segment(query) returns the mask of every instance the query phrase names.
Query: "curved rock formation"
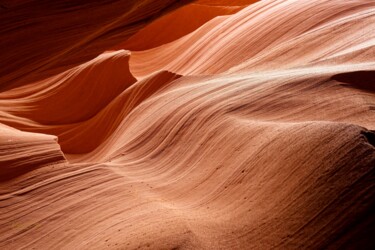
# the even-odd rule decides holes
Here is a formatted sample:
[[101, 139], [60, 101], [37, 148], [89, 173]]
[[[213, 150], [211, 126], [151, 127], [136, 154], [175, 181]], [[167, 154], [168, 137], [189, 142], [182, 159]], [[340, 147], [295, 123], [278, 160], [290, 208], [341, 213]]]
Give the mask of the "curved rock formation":
[[118, 49], [125, 48], [134, 51], [139, 51], [154, 48], [173, 41], [192, 32], [207, 22], [215, 17], [234, 13], [254, 2], [254, 0], [248, 0], [244, 1], [226, 1], [222, 2], [218, 1], [198, 1], [183, 7], [158, 19], [139, 31], [128, 39], [125, 43], [116, 46], [114, 49]]
[[[76, 16], [77, 20], [58, 21], [62, 26], [31, 24], [47, 34], [52, 26], [62, 31], [52, 40], [42, 36], [27, 45], [19, 39], [28, 33], [20, 20], [30, 17], [26, 9], [37, 1], [13, 2], [25, 16], [21, 19], [7, 11], [7, 46], [20, 49], [20, 54], [3, 53], [3, 61], [10, 62], [1, 70], [0, 117], [0, 249], [345, 249], [374, 249], [375, 169], [375, 93], [374, 89], [375, 3], [371, 0], [339, 1], [268, 0], [256, 1], [199, 0], [175, 10], [174, 1], [155, 1], [118, 1], [112, 5], [105, 3], [68, 2], [59, 6], [51, 3], [51, 16], [45, 19]], [[99, 14], [93, 27], [76, 26], [71, 23], [90, 17], [90, 10]], [[48, 47], [44, 52], [35, 43], [45, 40]], [[23, 46], [34, 48], [22, 57]], [[2, 6], [4, 13], [11, 1]]]
[[128, 38], [153, 20], [192, 0], [124, 0], [114, 1], [102, 0], [91, 2], [84, 0], [45, 1], [35, 0], [4, 0], [0, 6], [0, 32], [2, 36], [0, 43], [0, 53], [5, 64], [0, 68], [0, 90], [12, 88], [51, 76], [92, 59], [107, 49]]

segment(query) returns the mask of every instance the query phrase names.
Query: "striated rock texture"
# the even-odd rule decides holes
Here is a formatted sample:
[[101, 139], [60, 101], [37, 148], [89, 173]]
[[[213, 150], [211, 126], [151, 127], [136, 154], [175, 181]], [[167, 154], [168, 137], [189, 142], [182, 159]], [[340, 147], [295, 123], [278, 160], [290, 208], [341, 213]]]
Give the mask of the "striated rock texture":
[[375, 249], [375, 2], [371, 0], [280, 0], [242, 1], [217, 0], [175, 1], [171, 0], [61, 1], [16, 0], [0, 2], [0, 54], [3, 64], [0, 70], [0, 249]]

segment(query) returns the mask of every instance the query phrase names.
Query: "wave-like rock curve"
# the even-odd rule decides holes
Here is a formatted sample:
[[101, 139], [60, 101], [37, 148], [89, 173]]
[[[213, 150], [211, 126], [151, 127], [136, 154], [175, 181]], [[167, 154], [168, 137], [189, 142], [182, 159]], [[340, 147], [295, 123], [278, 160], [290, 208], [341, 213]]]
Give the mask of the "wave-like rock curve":
[[[36, 58], [54, 62], [42, 70], [29, 64], [32, 57], [22, 59], [6, 54], [3, 59], [18, 58], [3, 69], [4, 88], [0, 95], [0, 249], [315, 249], [371, 249], [375, 247], [374, 233], [375, 109], [374, 74], [375, 70], [374, 51], [375, 6], [373, 1], [304, 0], [268, 0], [256, 1], [198, 0], [176, 10], [170, 1], [138, 1], [135, 9], [122, 15], [119, 6], [136, 3], [120, 1], [113, 5], [90, 3], [86, 8], [72, 3], [57, 7], [59, 17], [78, 11], [86, 18], [84, 10], [102, 13], [94, 28], [74, 27], [62, 33], [60, 39], [71, 42], [80, 52], [76, 54], [63, 53], [52, 60], [47, 54], [57, 48], [34, 52]], [[8, 12], [7, 26], [13, 27], [8, 40], [26, 32]], [[74, 30], [92, 38], [76, 44]], [[193, 18], [192, 14], [203, 15], [174, 34], [169, 34]], [[13, 68], [16, 61], [28, 66], [24, 70]], [[120, 20], [108, 25], [111, 14]], [[170, 14], [152, 16], [156, 13], [165, 13], [164, 6]], [[17, 79], [31, 71], [33, 76]], [[164, 29], [165, 22], [177, 21]]]

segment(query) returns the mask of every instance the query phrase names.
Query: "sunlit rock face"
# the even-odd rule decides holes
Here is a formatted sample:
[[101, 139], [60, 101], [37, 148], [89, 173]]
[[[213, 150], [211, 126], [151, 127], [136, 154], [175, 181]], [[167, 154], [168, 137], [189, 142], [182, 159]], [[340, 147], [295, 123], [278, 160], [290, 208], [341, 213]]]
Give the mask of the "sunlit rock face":
[[375, 249], [374, 196], [375, 134], [375, 2], [371, 0], [284, 0], [239, 1], [218, 0], [175, 1], [171, 0], [69, 1], [7, 0], [0, 3], [0, 56], [2, 64], [0, 68], [0, 249]]

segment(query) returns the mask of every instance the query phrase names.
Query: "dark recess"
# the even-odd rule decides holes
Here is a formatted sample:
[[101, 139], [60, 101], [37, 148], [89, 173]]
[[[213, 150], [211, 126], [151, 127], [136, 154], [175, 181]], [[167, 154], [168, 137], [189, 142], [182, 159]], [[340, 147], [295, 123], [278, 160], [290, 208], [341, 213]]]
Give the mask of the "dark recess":
[[368, 131], [363, 131], [362, 133], [365, 137], [369, 144], [370, 144], [375, 147], [375, 131], [370, 131], [370, 130]]
[[360, 89], [372, 92], [375, 92], [375, 71], [355, 71], [353, 72], [343, 73], [332, 76], [331, 79], [340, 82], [345, 83], [344, 86], [349, 87]]

